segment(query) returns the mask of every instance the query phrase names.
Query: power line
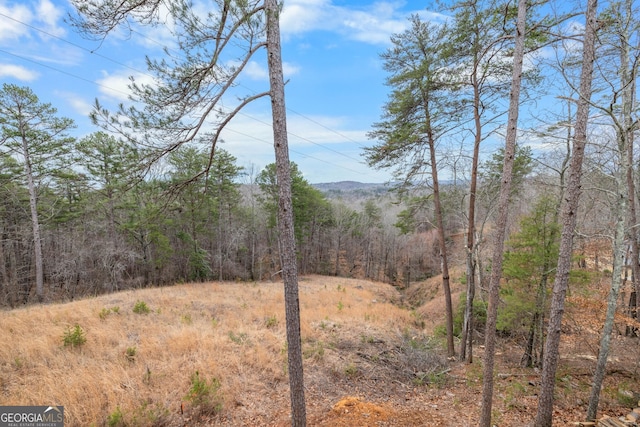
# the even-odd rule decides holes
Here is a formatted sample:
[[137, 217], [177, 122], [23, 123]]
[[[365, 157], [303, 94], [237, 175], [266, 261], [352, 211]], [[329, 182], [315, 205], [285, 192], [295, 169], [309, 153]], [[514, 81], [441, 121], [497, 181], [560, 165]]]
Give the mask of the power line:
[[[146, 74], [146, 72], [138, 70], [128, 65], [101, 54], [95, 50], [87, 48], [78, 44], [55, 35], [48, 32], [7, 15], [0, 12], [0, 16], [4, 17], [29, 28], [35, 31], [39, 32], [48, 36], [56, 39], [90, 53], [91, 54], [100, 57], [117, 65], [124, 67], [141, 74]], [[149, 75], [147, 76], [154, 77]]]
[[[0, 12], [0, 15], [33, 30], [70, 45], [106, 60], [120, 66], [141, 74], [154, 78], [154, 77], [142, 71], [102, 54], [98, 53], [96, 50], [87, 48], [83, 46], [26, 23]], [[130, 94], [86, 78], [57, 68], [12, 52], [0, 48], [0, 52], [60, 73], [76, 79], [90, 83], [102, 88], [128, 96]], [[360, 160], [334, 149], [305, 137], [298, 135], [288, 131], [289, 135], [317, 146], [353, 161], [360, 162]], [[359, 142], [333, 129], [294, 110], [287, 108], [287, 110], [345, 139], [362, 146]], [[361, 174], [366, 174], [340, 165], [331, 163], [303, 153], [289, 149], [293, 152], [299, 155], [336, 166], [342, 169]], [[132, 29], [132, 32], [152, 42], [164, 47], [163, 44], [137, 31]], [[252, 120], [271, 126], [271, 124], [243, 112], [239, 113]], [[260, 140], [258, 138], [232, 130], [233, 132]], [[167, 47], [165, 51], [173, 51], [177, 53], [182, 57], [181, 52], [176, 51]], [[252, 91], [254, 90], [240, 83], [240, 86]]]
[[303, 114], [289, 108], [287, 108], [287, 110], [323, 128], [330, 131], [343, 138], [355, 143], [361, 147], [365, 147], [366, 146], [357, 141], [343, 134], [342, 133], [330, 128], [315, 120], [310, 118], [307, 116]]
[[[362, 172], [332, 163], [304, 153], [299, 152], [293, 149], [289, 148], [289, 151], [297, 154], [306, 158], [308, 158], [324, 163], [329, 164], [333, 166], [337, 166], [343, 169], [356, 173], [361, 174], [365, 174]], [[226, 127], [224, 129], [232, 132], [255, 140], [261, 142], [265, 143], [272, 146], [272, 143], [263, 139], [244, 133], [235, 130], [231, 128]]]
[[[351, 142], [355, 143], [361, 147], [365, 146], [357, 141], [309, 117], [288, 107], [287, 106], [287, 111], [291, 112], [303, 118], [308, 121], [317, 125]], [[176, 54], [175, 56], [184, 59], [181, 52], [171, 48], [167, 47], [160, 42], [136, 30], [132, 29], [130, 31], [151, 42], [163, 47], [167, 52], [170, 51]], [[296, 135], [288, 131], [287, 133], [300, 139], [321, 147], [327, 150], [348, 158], [353, 161], [359, 162], [359, 159], [355, 159], [343, 153], [328, 147], [323, 144], [315, 142], [307, 138]], [[259, 92], [254, 89], [249, 87], [242, 83], [237, 85], [250, 91], [253, 96]], [[263, 121], [244, 113], [240, 113], [261, 123]]]
[[[68, 76], [74, 78], [87, 82], [111, 91], [118, 92], [125, 95], [129, 95], [127, 93], [111, 87], [98, 83], [94, 81], [39, 62], [7, 51], [0, 48], [0, 52], [37, 65]], [[349, 168], [338, 164], [332, 163], [298, 151], [294, 149], [289, 148], [289, 151], [305, 158], [313, 159], [313, 160], [324, 163], [352, 172], [362, 175], [366, 175], [366, 173]], [[229, 127], [225, 127], [225, 130], [271, 145], [273, 143], [242, 132], [233, 129]], [[253, 120], [271, 127], [271, 124], [255, 117], [240, 112], [239, 114], [243, 115]], [[292, 136], [305, 140], [313, 144], [323, 146], [310, 140], [288, 132]], [[327, 147], [322, 147], [328, 150], [344, 156], [352, 160], [352, 158], [341, 153], [336, 150], [331, 149]]]
[[7, 51], [3, 49], [0, 49], [0, 53], [1, 52], [6, 54], [37, 65], [60, 73], [95, 85], [111, 91], [118, 92], [128, 96], [129, 94], [120, 90], [106, 86], [95, 81], [77, 75], [48, 65], [17, 54], [12, 53]]
[[[289, 135], [310, 143], [314, 145], [319, 146], [329, 151], [333, 152], [346, 158], [353, 161], [360, 161], [354, 158], [334, 149], [328, 147], [304, 137], [295, 134], [289, 131], [286, 131]], [[272, 125], [260, 119], [253, 117], [242, 112], [240, 112], [237, 114], [245, 116], [266, 125], [270, 126]]]

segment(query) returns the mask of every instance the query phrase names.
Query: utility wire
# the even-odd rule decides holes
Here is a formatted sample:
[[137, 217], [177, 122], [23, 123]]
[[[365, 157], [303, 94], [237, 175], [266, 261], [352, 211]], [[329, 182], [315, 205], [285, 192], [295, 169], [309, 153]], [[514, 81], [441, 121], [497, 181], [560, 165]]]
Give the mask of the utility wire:
[[[102, 54], [98, 53], [97, 50], [87, 48], [81, 45], [58, 36], [5, 14], [0, 12], [0, 16], [13, 21], [33, 30], [70, 45], [137, 73], [153, 78], [154, 77], [142, 71]], [[1, 52], [14, 57], [60, 73], [95, 85], [114, 92], [129, 96], [126, 92], [107, 86], [86, 78], [20, 55], [0, 49]], [[331, 148], [326, 145], [288, 131], [289, 135], [317, 146], [353, 161], [360, 162], [360, 160], [352, 157], [340, 151]], [[333, 129], [294, 110], [287, 108], [287, 110], [347, 140], [355, 143], [362, 147], [363, 145], [357, 141]], [[340, 165], [338, 165], [291, 149], [289, 150], [301, 156], [325, 163], [327, 163], [358, 174], [366, 174]], [[176, 51], [170, 48], [166, 48], [163, 44], [145, 35], [138, 31], [132, 29], [131, 32], [136, 34], [145, 39], [161, 46], [165, 47], [165, 51], [173, 51], [181, 56], [181, 52]], [[269, 126], [273, 125], [258, 118], [240, 111], [240, 114], [250, 119]], [[270, 143], [250, 135], [235, 131], [230, 129], [231, 131], [263, 142]], [[253, 91], [254, 90], [242, 84], [239, 84], [247, 90]]]
[[141, 74], [145, 74], [153, 78], [145, 72], [134, 68], [128, 65], [123, 63], [101, 54], [97, 52], [97, 49], [90, 49], [78, 44], [63, 38], [50, 33], [46, 31], [31, 25], [0, 12], [0, 16], [11, 20], [15, 22], [25, 26], [33, 30], [41, 33], [49, 37], [53, 38], [90, 53], [91, 54], [100, 57], [117, 65], [124, 67]]
[[[286, 107], [287, 111], [297, 115], [314, 124], [339, 136], [344, 139], [354, 143], [363, 148], [366, 146], [360, 142], [353, 139], [348, 136], [313, 119], [303, 114], [288, 107]], [[163, 47], [167, 51], [173, 52], [176, 57], [184, 59], [181, 52], [166, 46], [160, 42], [132, 28], [130, 31], [147, 40], [159, 46]], [[290, 135], [295, 136], [301, 139], [322, 147], [328, 150], [349, 158], [354, 161], [359, 162], [360, 160], [345, 155], [345, 154], [327, 147], [322, 144], [314, 142], [306, 138], [295, 135], [289, 132]], [[242, 83], [237, 85], [250, 91], [254, 95], [259, 92], [254, 89], [249, 87]]]
[[120, 90], [106, 86], [97, 82], [60, 69], [54, 67], [31, 59], [5, 50], [0, 48], [0, 52], [5, 54], [37, 65], [60, 73], [95, 85], [111, 91], [117, 92], [127, 96], [129, 96], [129, 94]]
[[[49, 69], [80, 80], [90, 83], [108, 90], [120, 93], [128, 96], [127, 93], [82, 77], [22, 56], [0, 49], [0, 52], [14, 57]], [[352, 172], [362, 175], [366, 175], [366, 173], [324, 160], [301, 152], [294, 149], [289, 148], [289, 151], [303, 157], [327, 164]], [[233, 129], [229, 127], [225, 127], [225, 130], [247, 137], [251, 138], [257, 141], [271, 145], [271, 142]], [[271, 127], [270, 123], [241, 112], [239, 114], [243, 115], [253, 120]], [[292, 136], [305, 140], [313, 144], [323, 146], [320, 144], [288, 132]], [[322, 147], [351, 159], [352, 158], [337, 151], [324, 146]]]
[[[289, 151], [304, 157], [312, 159], [316, 161], [328, 164], [333, 166], [337, 166], [343, 169], [359, 174], [363, 174], [363, 172], [358, 171], [339, 165], [330, 162], [307, 154], [302, 153], [294, 149], [289, 148]], [[238, 131], [231, 128], [225, 127], [225, 130], [227, 130], [237, 134], [243, 136], [253, 139], [257, 141], [265, 143], [269, 145], [273, 144], [269, 141]]]

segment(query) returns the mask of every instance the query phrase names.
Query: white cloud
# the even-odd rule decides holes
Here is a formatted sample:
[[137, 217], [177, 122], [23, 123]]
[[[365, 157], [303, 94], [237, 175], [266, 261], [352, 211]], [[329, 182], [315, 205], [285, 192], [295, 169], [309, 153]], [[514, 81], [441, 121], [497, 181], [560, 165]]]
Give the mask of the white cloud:
[[[59, 7], [55, 5], [49, 0], [41, 0], [36, 4], [30, 6], [22, 4], [18, 4], [10, 6], [0, 4], [0, 13], [10, 18], [3, 18], [2, 26], [0, 26], [0, 42], [20, 40], [21, 39], [30, 39], [35, 35], [44, 40], [50, 39], [50, 36], [45, 33], [58, 37], [63, 37], [66, 33], [65, 27], [60, 25], [65, 12]], [[42, 31], [33, 31], [28, 26], [32, 26]]]
[[146, 49], [152, 51], [161, 51], [166, 48], [173, 50], [177, 49], [176, 38], [175, 34], [176, 24], [175, 20], [164, 2], [160, 2], [156, 15], [156, 19], [153, 25], [143, 24], [136, 22], [129, 22], [129, 26], [122, 25], [115, 29], [110, 35], [119, 43], [125, 43], [129, 44], [132, 41]]
[[[322, 176], [338, 177], [347, 175], [355, 169], [364, 171], [367, 169], [359, 164], [359, 153], [363, 145], [367, 144], [366, 129], [348, 129], [349, 119], [344, 117], [318, 116], [304, 116], [289, 113], [287, 121], [290, 154], [292, 159], [302, 167], [305, 174], [318, 171], [319, 175], [307, 176], [313, 182], [332, 181]], [[223, 131], [222, 138], [225, 142], [220, 146], [237, 158], [237, 163], [242, 166], [255, 165], [259, 170], [274, 162], [273, 137], [270, 115], [257, 112], [238, 115]]]
[[56, 95], [66, 101], [72, 108], [76, 112], [86, 118], [93, 110], [93, 105], [81, 96], [75, 93], [70, 92], [66, 92], [56, 91]]
[[336, 144], [343, 143], [364, 144], [368, 142], [366, 135], [367, 130], [355, 130], [346, 128], [350, 119], [343, 117], [319, 116], [305, 116], [294, 114], [288, 114], [288, 130], [290, 134], [291, 144], [295, 146], [302, 146]]
[[33, 61], [69, 65], [78, 65], [83, 55], [79, 48], [60, 42], [59, 38], [65, 37], [67, 33], [63, 19], [65, 13], [63, 9], [56, 5], [50, 0], [40, 0], [36, 2], [26, 2], [27, 4], [9, 6], [0, 4], [0, 13], [7, 16], [2, 18], [2, 25], [0, 25], [0, 45], [15, 55], [24, 58], [28, 58]]
[[40, 0], [40, 1], [35, 10], [36, 14], [35, 19], [36, 23], [40, 23], [44, 25], [44, 30], [53, 35], [59, 37], [66, 35], [66, 29], [58, 25], [64, 15], [64, 11], [56, 6], [49, 0]]
[[436, 13], [418, 10], [414, 11], [401, 10], [403, 4], [398, 2], [379, 2], [358, 9], [333, 5], [329, 0], [292, 0], [286, 2], [281, 17], [281, 30], [284, 37], [314, 31], [326, 31], [338, 33], [350, 39], [372, 44], [388, 44], [392, 34], [401, 32], [408, 27], [407, 17], [412, 13], [417, 13], [425, 20], [443, 21], [445, 17]]
[[283, 72], [285, 79], [290, 77], [299, 73], [301, 69], [300, 67], [293, 64], [287, 62], [283, 62]]
[[[99, 91], [104, 95], [118, 101], [128, 101], [129, 97], [132, 93], [129, 87], [131, 84], [130, 74], [132, 73], [123, 70], [111, 74], [103, 72], [104, 77], [95, 81], [99, 86]], [[154, 85], [155, 83], [152, 77], [148, 75], [137, 73], [132, 76], [136, 84], [141, 85]]]
[[[383, 182], [389, 179], [388, 174], [374, 172], [364, 164], [360, 156], [362, 145], [358, 141], [365, 136], [366, 131], [348, 130], [341, 129], [340, 133], [350, 138], [342, 137], [327, 129], [318, 128], [306, 119], [295, 118], [288, 121], [289, 129], [289, 150], [291, 160], [298, 164], [305, 178], [312, 183], [338, 181], [355, 179], [364, 182]], [[233, 122], [224, 133], [224, 143], [219, 146], [237, 158], [237, 164], [250, 170], [253, 165], [259, 171], [269, 164], [275, 162], [271, 128], [262, 123], [249, 119]], [[324, 117], [330, 122], [343, 120]], [[265, 120], [270, 120], [266, 117], [261, 118]], [[297, 136], [304, 136], [304, 140]]]
[[254, 61], [250, 61], [246, 66], [243, 71], [245, 75], [254, 80], [268, 80], [268, 71], [265, 66]]
[[574, 54], [582, 52], [582, 43], [580, 40], [582, 35], [585, 31], [584, 23], [573, 20], [566, 23], [562, 30], [567, 36], [562, 42], [563, 49], [569, 54]]
[[17, 79], [23, 81], [32, 81], [36, 80], [40, 75], [34, 71], [28, 69], [24, 67], [10, 64], [0, 64], [0, 77], [8, 77]]
[[335, 25], [330, 13], [333, 7], [327, 0], [293, 0], [285, 3], [283, 11], [280, 17], [280, 27], [283, 35], [300, 33], [322, 29], [329, 29]]
[[354, 39], [360, 41], [375, 44], [384, 44], [389, 42], [390, 35], [402, 32], [407, 26], [407, 21], [405, 15], [397, 16], [395, 5], [387, 3], [378, 3], [373, 6], [373, 10], [367, 11], [356, 11], [344, 17], [341, 24], [350, 31]]
[[[254, 61], [250, 61], [245, 67], [242, 74], [250, 79], [258, 81], [268, 81], [269, 78], [267, 65]], [[283, 71], [285, 79], [286, 79], [300, 72], [300, 67], [290, 63], [283, 62]], [[229, 61], [226, 65], [229, 67], [233, 67], [239, 65], [239, 61]]]
[[0, 42], [3, 42], [16, 40], [23, 36], [28, 35], [29, 31], [28, 27], [24, 26], [21, 22], [27, 23], [31, 21], [32, 17], [31, 11], [24, 5], [15, 5], [12, 7], [0, 4], [0, 13], [10, 17], [10, 19], [4, 18], [2, 20], [2, 25], [0, 25]]

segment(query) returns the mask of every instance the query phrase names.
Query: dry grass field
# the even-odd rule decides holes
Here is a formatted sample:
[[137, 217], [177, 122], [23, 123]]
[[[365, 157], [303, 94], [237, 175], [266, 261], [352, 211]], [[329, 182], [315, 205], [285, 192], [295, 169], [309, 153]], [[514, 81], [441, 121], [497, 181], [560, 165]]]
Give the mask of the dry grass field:
[[[62, 304], [38, 305], [0, 313], [0, 405], [64, 405], [67, 426], [287, 426], [289, 409], [283, 292], [281, 283], [207, 283], [128, 291]], [[444, 313], [437, 278], [426, 284], [425, 303], [415, 310], [400, 307], [403, 296], [390, 285], [361, 280], [313, 276], [300, 279], [303, 349], [308, 418], [310, 426], [474, 426], [480, 403], [482, 349], [478, 348], [476, 361], [471, 365], [447, 360], [442, 353], [442, 341], [430, 337], [433, 327], [443, 321]], [[506, 344], [499, 349], [496, 389], [496, 419], [500, 426], [525, 426], [535, 413], [537, 373], [517, 367], [518, 350]], [[559, 403], [555, 426], [581, 419], [589, 382], [587, 361], [562, 362], [558, 390]], [[621, 384], [638, 393], [638, 342], [618, 338], [618, 348], [630, 346], [635, 361], [626, 359], [614, 368], [623, 374], [611, 377], [603, 394], [603, 409], [613, 416], [628, 411], [616, 396]]]

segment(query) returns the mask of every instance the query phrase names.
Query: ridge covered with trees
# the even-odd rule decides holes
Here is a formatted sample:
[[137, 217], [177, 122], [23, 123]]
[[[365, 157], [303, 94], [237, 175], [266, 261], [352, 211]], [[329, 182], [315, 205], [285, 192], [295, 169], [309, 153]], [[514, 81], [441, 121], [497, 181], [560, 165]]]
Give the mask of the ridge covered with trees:
[[[176, 150], [144, 177], [138, 168], [141, 157], [140, 149], [103, 132], [97, 132], [77, 141], [65, 141], [65, 154], [39, 150], [38, 155], [52, 163], [40, 163], [34, 188], [38, 196], [37, 212], [41, 236], [44, 301], [66, 300], [125, 289], [192, 281], [228, 280], [253, 281], [271, 279], [280, 271], [276, 226], [277, 189], [274, 163], [253, 176], [235, 163], [235, 158], [223, 149], [217, 149], [208, 173], [197, 176], [209, 160], [209, 154], [202, 149], [186, 146]], [[386, 191], [375, 198], [363, 197], [352, 191], [344, 192], [340, 198], [330, 198], [305, 180], [294, 162], [292, 166], [292, 188], [298, 261], [301, 273], [367, 278], [399, 284], [407, 273], [414, 280], [432, 276], [438, 272], [438, 257], [433, 251], [433, 238], [423, 235], [423, 244], [410, 254], [401, 255], [412, 245], [410, 236], [401, 234], [392, 224], [399, 209]], [[2, 196], [2, 305], [12, 307], [36, 301], [33, 223], [29, 208], [29, 191], [22, 158], [3, 152]], [[5, 86], [5, 90], [29, 91], [25, 88]]]

